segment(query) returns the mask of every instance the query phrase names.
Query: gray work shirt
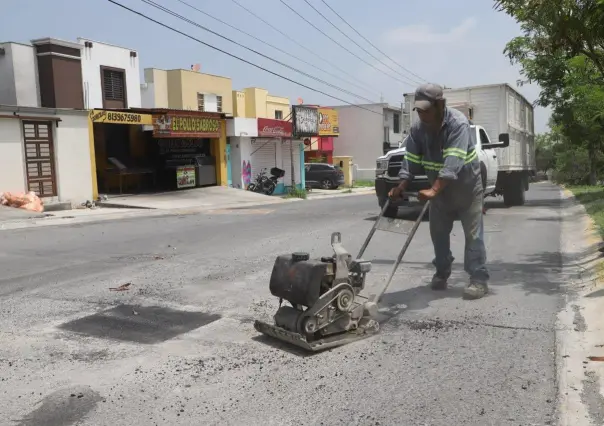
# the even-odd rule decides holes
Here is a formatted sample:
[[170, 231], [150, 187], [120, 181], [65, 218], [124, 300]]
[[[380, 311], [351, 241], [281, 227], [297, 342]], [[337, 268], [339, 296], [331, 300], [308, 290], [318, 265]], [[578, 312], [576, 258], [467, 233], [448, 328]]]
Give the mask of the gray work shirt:
[[449, 210], [466, 209], [474, 198], [483, 192], [479, 160], [476, 145], [468, 119], [460, 111], [446, 107], [443, 123], [438, 133], [432, 132], [419, 120], [411, 127], [406, 144], [406, 154], [398, 176], [403, 180], [413, 180], [414, 175], [422, 174], [422, 166], [431, 184], [439, 177], [450, 181], [446, 188], [433, 200]]

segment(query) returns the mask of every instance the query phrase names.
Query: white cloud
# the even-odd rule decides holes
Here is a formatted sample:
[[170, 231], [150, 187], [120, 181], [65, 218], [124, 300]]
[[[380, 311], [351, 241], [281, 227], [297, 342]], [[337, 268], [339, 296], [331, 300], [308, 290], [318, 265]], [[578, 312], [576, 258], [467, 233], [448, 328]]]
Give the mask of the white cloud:
[[429, 25], [424, 24], [401, 27], [390, 31], [385, 34], [385, 39], [388, 43], [396, 45], [410, 43], [432, 44], [439, 43], [448, 43], [460, 41], [477, 25], [477, 21], [474, 17], [469, 17], [456, 26], [445, 32], [439, 32]]

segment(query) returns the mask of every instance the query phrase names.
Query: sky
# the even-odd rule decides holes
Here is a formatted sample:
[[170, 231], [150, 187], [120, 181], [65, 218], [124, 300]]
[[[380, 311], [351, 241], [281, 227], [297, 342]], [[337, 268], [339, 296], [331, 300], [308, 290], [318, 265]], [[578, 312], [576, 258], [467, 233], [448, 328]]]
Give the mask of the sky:
[[[152, 67], [165, 69], [190, 68], [192, 64], [201, 64], [201, 72], [231, 77], [234, 89], [262, 86], [272, 95], [289, 97], [294, 104], [301, 98], [305, 104], [333, 105], [385, 101], [398, 106], [405, 93], [414, 91], [418, 81], [425, 80], [454, 88], [485, 84], [508, 83], [532, 102], [537, 98], [540, 87], [533, 85], [516, 86], [521, 77], [517, 66], [512, 66], [503, 53], [506, 43], [521, 33], [518, 24], [510, 17], [493, 9], [493, 0], [469, 0], [458, 1], [444, 0], [378, 0], [371, 2], [356, 0], [288, 0], [235, 0], [281, 31], [276, 31], [230, 0], [182, 0], [196, 8], [280, 49], [276, 50], [187, 6], [178, 0], [152, 0], [183, 16], [194, 24], [181, 20], [139, 0], [114, 0], [197, 39], [294, 81], [289, 81], [231, 57], [125, 10], [106, 0], [1, 0], [5, 19], [0, 29], [0, 41], [28, 42], [35, 38], [51, 37], [75, 41], [77, 36], [138, 50], [141, 69]], [[537, 132], [547, 131], [549, 109], [535, 108], [535, 127]], [[267, 56], [262, 57], [193, 24], [203, 26]], [[328, 8], [325, 2], [357, 31], [388, 56], [377, 51]], [[321, 17], [308, 3], [312, 5], [365, 50], [356, 45]], [[293, 12], [285, 3], [338, 43], [331, 40]], [[267, 58], [278, 60], [290, 69]]]

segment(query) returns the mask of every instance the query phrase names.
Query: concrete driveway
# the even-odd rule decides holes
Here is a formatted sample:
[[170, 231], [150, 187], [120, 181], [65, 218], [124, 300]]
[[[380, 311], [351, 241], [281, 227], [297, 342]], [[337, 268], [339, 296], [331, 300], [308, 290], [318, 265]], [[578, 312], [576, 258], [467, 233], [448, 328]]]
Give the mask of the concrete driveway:
[[[434, 293], [425, 287], [432, 275], [432, 249], [427, 226], [422, 226], [382, 305], [386, 320], [378, 337], [311, 356], [261, 338], [252, 326], [253, 318], [269, 319], [279, 304], [268, 292], [268, 279], [276, 255], [303, 250], [314, 256], [331, 255], [330, 232], [341, 231], [344, 245], [355, 255], [378, 213], [374, 195], [326, 199], [192, 215], [128, 219], [92, 224], [7, 231], [0, 233], [0, 416], [10, 424], [23, 425], [407, 425], [554, 425], [557, 405], [556, 317], [564, 306], [561, 202], [560, 191], [550, 184], [533, 185], [525, 207], [507, 209], [496, 201], [485, 217], [485, 235], [492, 278], [492, 294], [479, 301], [466, 301], [460, 298], [466, 279], [462, 266], [463, 235], [457, 222], [452, 235], [455, 267], [450, 291]], [[369, 291], [378, 288], [385, 278], [404, 240], [400, 234], [378, 233], [364, 255], [375, 264], [368, 280]], [[128, 283], [127, 291], [111, 290]]]

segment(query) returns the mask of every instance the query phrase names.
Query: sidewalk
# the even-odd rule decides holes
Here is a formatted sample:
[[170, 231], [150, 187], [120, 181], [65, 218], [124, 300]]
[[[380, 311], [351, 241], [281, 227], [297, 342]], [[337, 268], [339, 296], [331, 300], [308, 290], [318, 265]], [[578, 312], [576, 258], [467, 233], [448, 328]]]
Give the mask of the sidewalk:
[[[306, 200], [298, 198], [285, 198], [277, 196], [267, 196], [238, 189], [223, 187], [213, 187], [196, 190], [171, 192], [166, 193], [116, 196], [99, 203], [97, 207], [92, 209], [85, 208], [41, 213], [34, 213], [19, 209], [4, 207], [0, 212], [0, 231], [33, 227], [52, 226], [94, 222], [142, 217], [157, 217], [162, 216], [192, 214], [204, 212], [297, 202]], [[374, 192], [374, 188], [355, 188], [336, 190], [314, 190], [307, 194], [307, 201], [340, 197], [366, 195]]]
[[558, 416], [559, 424], [563, 426], [575, 426], [599, 424], [604, 417], [604, 352], [604, 320], [602, 313], [604, 298], [604, 263], [599, 249], [602, 239], [593, 221], [586, 212], [584, 206], [577, 201], [570, 191], [563, 189], [565, 208], [561, 212], [563, 222], [561, 242], [561, 249], [563, 256], [563, 266], [562, 275], [565, 280], [563, 294], [565, 294], [564, 309], [559, 313], [556, 336], [556, 362], [558, 373], [559, 397]]
[[348, 196], [356, 195], [360, 195], [375, 194], [375, 187], [357, 187], [355, 188], [342, 188], [335, 190], [313, 189], [307, 193], [307, 198], [310, 199], [328, 198]]

